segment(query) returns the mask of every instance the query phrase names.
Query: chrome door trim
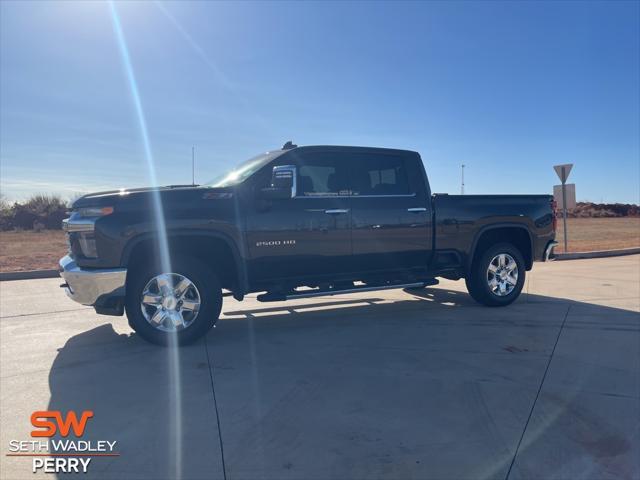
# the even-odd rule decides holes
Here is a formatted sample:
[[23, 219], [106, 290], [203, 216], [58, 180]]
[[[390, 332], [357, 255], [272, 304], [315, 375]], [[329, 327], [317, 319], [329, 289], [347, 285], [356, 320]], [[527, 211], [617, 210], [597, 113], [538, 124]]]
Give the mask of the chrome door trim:
[[416, 196], [415, 192], [410, 194], [402, 194], [380, 195], [352, 195], [349, 197], [354, 198], [411, 198]]
[[348, 198], [352, 199], [361, 198], [413, 198], [417, 194], [413, 193], [411, 194], [385, 195], [337, 195], [325, 194], [305, 196], [296, 196], [295, 199], [309, 199], [320, 198], [324, 199], [329, 198]]
[[349, 210], [347, 209], [329, 209], [324, 211], [325, 214], [344, 214], [349, 212]]

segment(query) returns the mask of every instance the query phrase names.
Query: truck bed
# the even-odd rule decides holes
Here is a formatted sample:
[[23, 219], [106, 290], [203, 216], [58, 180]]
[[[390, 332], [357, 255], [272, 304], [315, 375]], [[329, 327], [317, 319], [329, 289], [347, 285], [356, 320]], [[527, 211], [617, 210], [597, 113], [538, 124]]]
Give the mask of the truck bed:
[[499, 236], [499, 228], [521, 228], [531, 238], [533, 256], [528, 261], [528, 269], [533, 261], [542, 259], [545, 246], [554, 239], [553, 220], [550, 204], [554, 198], [550, 195], [461, 195], [433, 194], [432, 199], [434, 218], [434, 248], [436, 265], [444, 265], [454, 262], [464, 268], [468, 266], [476, 245], [481, 236], [490, 230], [496, 230], [493, 235]]

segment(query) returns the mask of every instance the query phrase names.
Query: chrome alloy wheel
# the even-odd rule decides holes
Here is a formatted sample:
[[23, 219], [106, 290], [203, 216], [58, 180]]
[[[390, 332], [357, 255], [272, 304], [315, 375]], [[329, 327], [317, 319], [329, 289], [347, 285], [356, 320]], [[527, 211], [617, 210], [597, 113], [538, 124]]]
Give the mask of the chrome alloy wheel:
[[145, 318], [154, 328], [166, 332], [174, 332], [183, 330], [190, 326], [197, 318], [201, 303], [201, 297], [194, 283], [185, 276], [174, 273], [165, 273], [153, 277], [146, 285], [141, 296], [141, 309]]
[[490, 291], [495, 295], [502, 297], [511, 293], [517, 284], [518, 276], [518, 268], [515, 259], [509, 254], [503, 253], [495, 256], [489, 264], [487, 271], [487, 281]]

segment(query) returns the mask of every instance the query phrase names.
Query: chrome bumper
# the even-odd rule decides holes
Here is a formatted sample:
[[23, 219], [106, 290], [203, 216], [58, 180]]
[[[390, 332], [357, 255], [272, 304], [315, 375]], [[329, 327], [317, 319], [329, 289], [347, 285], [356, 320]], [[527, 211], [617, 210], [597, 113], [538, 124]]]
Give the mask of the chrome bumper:
[[124, 297], [125, 293], [125, 283], [127, 270], [123, 268], [111, 269], [99, 269], [93, 270], [80, 268], [71, 257], [67, 255], [59, 261], [60, 271], [60, 275], [65, 281], [64, 287], [67, 294], [72, 300], [84, 305], [94, 305], [102, 299], [102, 301], [109, 297]]
[[544, 255], [543, 261], [546, 261], [553, 260], [553, 249], [558, 245], [558, 241], [550, 241], [545, 250]]

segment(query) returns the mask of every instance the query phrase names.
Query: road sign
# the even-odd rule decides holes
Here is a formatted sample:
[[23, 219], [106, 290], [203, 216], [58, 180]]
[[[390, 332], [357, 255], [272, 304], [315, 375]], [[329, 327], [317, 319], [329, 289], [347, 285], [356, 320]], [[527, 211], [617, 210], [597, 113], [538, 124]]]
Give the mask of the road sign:
[[[569, 210], [576, 208], [576, 195], [575, 184], [565, 184], [565, 193], [567, 208]], [[553, 190], [554, 199], [557, 204], [557, 208], [564, 210], [565, 203], [563, 197], [562, 189], [563, 185], [554, 185]]]
[[553, 167], [562, 183], [564, 184], [568, 178], [568, 177], [573, 166], [573, 164], [560, 164], [562, 165], [557, 165]]
[[[575, 208], [575, 184], [570, 184], [573, 188], [573, 195], [570, 199], [566, 181], [573, 166], [573, 164], [560, 164], [553, 167], [562, 183], [560, 186], [560, 194], [556, 196], [556, 188], [554, 185], [554, 196], [558, 206], [562, 205], [563, 218], [564, 236], [564, 251], [568, 252], [567, 225], [566, 221], [568, 208]], [[569, 202], [571, 198], [573, 202]]]

